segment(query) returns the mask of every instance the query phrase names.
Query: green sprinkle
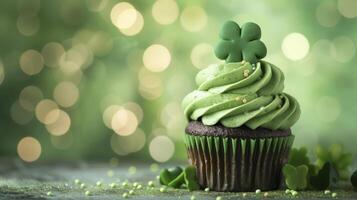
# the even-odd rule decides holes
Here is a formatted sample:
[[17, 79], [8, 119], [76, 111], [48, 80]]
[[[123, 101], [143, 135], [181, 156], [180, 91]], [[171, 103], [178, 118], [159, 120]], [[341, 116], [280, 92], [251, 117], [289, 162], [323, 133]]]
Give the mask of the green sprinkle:
[[134, 186], [135, 188], [138, 186], [138, 182], [134, 182], [133, 184], [133, 188]]
[[74, 182], [74, 183], [78, 185], [80, 182], [80, 180], [79, 179], [75, 179]]
[[91, 194], [91, 192], [87, 190], [85, 193], [86, 196], [90, 196]]
[[217, 195], [216, 200], [222, 200], [222, 197], [218, 196]]
[[190, 199], [192, 200], [196, 200], [196, 198], [193, 194]]
[[326, 194], [326, 195], [331, 193], [331, 191], [330, 190], [326, 190], [325, 189], [324, 194]]
[[81, 189], [84, 189], [86, 186], [83, 182], [80, 186]]
[[155, 177], [157, 178], [155, 179], [160, 180], [160, 176], [159, 175]]
[[102, 182], [101, 181], [97, 181], [96, 184], [96, 186], [100, 187], [101, 185], [102, 187]]
[[108, 178], [109, 177], [113, 177], [114, 176], [114, 172], [112, 170], [108, 170], [107, 173]]
[[142, 188], [142, 185], [140, 184], [135, 188], [140, 189]]
[[261, 192], [260, 188], [259, 190], [258, 188], [255, 192], [256, 194], [260, 194]]
[[247, 193], [243, 193], [242, 196], [245, 197], [247, 196]]
[[337, 197], [337, 193], [334, 192], [330, 195], [334, 198]]
[[153, 181], [149, 181], [148, 184], [149, 187], [154, 187], [154, 182]]
[[130, 190], [129, 193], [131, 195], [135, 194], [134, 193], [134, 190]]
[[287, 194], [291, 193], [291, 190], [287, 189], [285, 190], [285, 194]]
[[129, 197], [128, 193], [123, 193], [122, 197], [124, 198], [128, 198]]
[[112, 183], [109, 185], [111, 188], [115, 188], [117, 186], [116, 183]]
[[128, 182], [126, 181], [125, 180], [122, 184], [123, 187], [127, 187], [128, 186]]
[[154, 163], [150, 165], [150, 171], [153, 172], [157, 172], [159, 169], [159, 165], [156, 163]]
[[291, 193], [293, 196], [297, 196], [298, 194], [298, 192], [296, 191], [291, 191]]
[[268, 191], [267, 193], [266, 191], [264, 194], [264, 197], [268, 197], [269, 195]]
[[53, 195], [51, 191], [49, 191], [48, 193], [47, 191], [47, 196], [52, 196]]
[[204, 189], [205, 192], [209, 192], [210, 190], [208, 187]]
[[161, 194], [162, 193], [166, 192], [166, 187], [161, 187], [160, 190]]

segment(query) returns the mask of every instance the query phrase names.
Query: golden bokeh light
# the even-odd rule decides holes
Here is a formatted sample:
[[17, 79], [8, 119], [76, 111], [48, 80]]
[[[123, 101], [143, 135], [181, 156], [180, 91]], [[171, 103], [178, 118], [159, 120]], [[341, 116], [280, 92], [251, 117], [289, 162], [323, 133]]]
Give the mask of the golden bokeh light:
[[217, 60], [214, 60], [215, 56], [214, 55], [214, 51], [212, 45], [205, 43], [201, 43], [199, 44], [198, 44], [192, 49], [190, 57], [192, 63], [196, 68], [201, 69], [205, 68], [209, 65], [215, 62]]
[[137, 118], [139, 124], [143, 119], [144, 114], [142, 109], [140, 105], [134, 102], [128, 102], [126, 103], [122, 106], [128, 110], [132, 111], [135, 115]]
[[171, 139], [166, 136], [160, 135], [162, 136], [157, 136], [151, 140], [150, 144], [149, 145], [149, 151], [150, 155], [155, 161], [160, 162], [165, 162], [169, 160], [173, 155], [175, 151], [175, 146]]
[[349, 38], [345, 36], [341, 36], [334, 38], [332, 41], [332, 45], [330, 51], [331, 54], [334, 59], [338, 61], [343, 63], [348, 62], [354, 57], [356, 49], [354, 42]]
[[133, 36], [137, 34], [143, 29], [144, 25], [144, 19], [142, 15], [139, 11], [137, 11], [136, 18], [136, 19], [133, 25], [128, 28], [124, 29], [119, 29], [119, 31], [123, 34], [127, 36]]
[[32, 137], [23, 137], [19, 142], [17, 146], [17, 152], [20, 158], [24, 161], [28, 162], [32, 162], [38, 160], [41, 154], [41, 145], [38, 140]]
[[126, 2], [120, 2], [113, 7], [110, 14], [111, 20], [114, 25], [120, 29], [125, 29], [129, 28], [134, 25], [135, 22], [137, 17], [137, 13], [136, 10], [130, 3]]
[[56, 136], [60, 136], [65, 134], [66, 133], [67, 133], [70, 128], [71, 124], [71, 120], [69, 116], [65, 111], [57, 109], [56, 109], [49, 112], [46, 117], [46, 121], [50, 121], [54, 119], [55, 119], [52, 123], [46, 124], [46, 128], [49, 133]]
[[63, 107], [70, 107], [74, 105], [77, 101], [79, 97], [79, 90], [75, 84], [71, 82], [67, 81], [62, 81], [64, 82], [60, 82], [55, 88], [53, 94], [54, 99], [57, 103]]
[[43, 94], [41, 90], [38, 87], [34, 86], [27, 86], [20, 92], [19, 97], [19, 102], [21, 106], [27, 110], [32, 111], [34, 110], [36, 106], [43, 98]]
[[115, 134], [113, 134], [110, 141], [112, 150], [117, 154], [120, 155], [128, 155], [128, 154], [140, 151], [145, 145], [146, 139], [145, 133], [140, 129], [137, 129], [133, 134], [126, 136], [122, 136]]
[[328, 27], [334, 27], [339, 21], [341, 17], [341, 16], [338, 12], [337, 8], [336, 7], [336, 2], [332, 1], [322, 1], [316, 10], [316, 18], [319, 23], [323, 26]]
[[31, 49], [26, 51], [21, 55], [20, 60], [20, 66], [23, 72], [29, 75], [34, 75], [40, 73], [43, 68], [44, 62], [44, 60], [42, 56], [38, 51]]
[[205, 11], [202, 7], [196, 6], [188, 6], [182, 11], [180, 19], [181, 24], [183, 28], [187, 31], [192, 32], [196, 32], [201, 30], [206, 26], [207, 22], [207, 15]]
[[27, 124], [31, 121], [33, 117], [33, 113], [28, 110], [24, 109], [17, 100], [11, 107], [10, 110], [10, 115], [13, 120], [14, 121], [18, 124], [23, 125]]
[[309, 51], [309, 43], [305, 36], [303, 34], [299, 33], [291, 33], [287, 35], [283, 40], [281, 48], [283, 53], [288, 59], [296, 61], [297, 60], [301, 60], [304, 58], [305, 58]]
[[31, 13], [29, 14], [22, 14], [18, 17], [16, 25], [17, 25], [17, 28], [20, 33], [25, 36], [31, 36], [37, 33], [40, 28], [40, 21], [36, 14]]
[[173, 23], [177, 18], [179, 14], [179, 8], [175, 0], [157, 0], [153, 5], [152, 10], [152, 14], [154, 18], [159, 24], [166, 25]]
[[0, 86], [2, 84], [5, 78], [5, 70], [2, 62], [1, 61], [0, 59]]
[[159, 117], [160, 117], [161, 124], [166, 128], [165, 134], [166, 132], [172, 139], [177, 140], [181, 140], [182, 138], [181, 130], [184, 130], [183, 124], [185, 124], [185, 120], [181, 105], [179, 102], [175, 102], [173, 101], [164, 106]]
[[117, 105], [111, 105], [109, 106], [104, 110], [102, 118], [104, 123], [108, 128], [112, 129], [112, 125], [111, 125], [113, 117], [116, 112], [122, 108], [121, 106]]
[[[38, 103], [35, 109], [35, 113], [36, 117], [41, 123], [46, 124], [50, 124], [55, 122], [58, 118], [60, 113], [58, 107], [58, 105], [53, 101], [48, 99], [44, 99]], [[52, 112], [53, 111], [55, 112]]]
[[344, 17], [349, 18], [353, 18], [357, 17], [357, 1], [353, 0], [339, 0], [337, 1], [338, 5], [338, 9], [339, 11]]
[[113, 116], [111, 122], [111, 126], [115, 133], [122, 136], [127, 136], [131, 134], [136, 130], [138, 125], [138, 121], [136, 116], [132, 111], [122, 108], [121, 107]]
[[150, 46], [144, 51], [143, 58], [143, 62], [145, 67], [149, 70], [153, 72], [161, 72], [165, 70], [170, 64], [171, 60], [171, 56], [169, 51], [165, 46], [158, 44], [154, 44]]
[[55, 42], [51, 42], [49, 43], [48, 43], [43, 47], [41, 52], [44, 59], [44, 62], [46, 66], [54, 68], [59, 67], [61, 58], [65, 52], [65, 51], [64, 47], [60, 44]]

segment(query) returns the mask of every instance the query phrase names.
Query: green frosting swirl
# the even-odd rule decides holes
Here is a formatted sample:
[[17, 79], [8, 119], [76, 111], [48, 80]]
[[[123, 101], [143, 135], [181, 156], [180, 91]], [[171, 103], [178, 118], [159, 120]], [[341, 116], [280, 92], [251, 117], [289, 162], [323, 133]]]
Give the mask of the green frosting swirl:
[[213, 65], [199, 72], [196, 77], [196, 82], [199, 88], [192, 92], [185, 97], [182, 104], [183, 104], [185, 116], [190, 120], [200, 120], [206, 125], [213, 125], [220, 123], [226, 127], [238, 127], [245, 125], [252, 129], [256, 129], [258, 127], [262, 127], [274, 130], [279, 129], [288, 129], [298, 120], [301, 111], [298, 103], [294, 97], [282, 92], [284, 87], [284, 76], [281, 70], [275, 66], [265, 61], [260, 61], [255, 65], [242, 61], [244, 62], [228, 63], [217, 65]]

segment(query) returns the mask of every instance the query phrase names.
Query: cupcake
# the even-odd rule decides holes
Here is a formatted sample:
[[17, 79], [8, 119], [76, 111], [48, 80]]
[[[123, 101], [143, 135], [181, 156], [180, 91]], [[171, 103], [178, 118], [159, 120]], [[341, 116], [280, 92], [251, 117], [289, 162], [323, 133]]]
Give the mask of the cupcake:
[[216, 191], [237, 191], [274, 190], [280, 186], [282, 166], [286, 163], [294, 138], [290, 129], [296, 122], [300, 115], [300, 107], [295, 98], [283, 92], [284, 86], [284, 75], [279, 68], [268, 62], [261, 60], [265, 57], [267, 50], [264, 44], [260, 39], [261, 33], [259, 26], [254, 23], [246, 23], [241, 27], [233, 21], [227, 21], [220, 32], [220, 41], [215, 49], [216, 56], [226, 62], [220, 64], [212, 65], [199, 72], [196, 76], [196, 81], [198, 88], [186, 96], [182, 103], [185, 115], [189, 121], [185, 132], [186, 146], [190, 163], [196, 167], [198, 180], [201, 187]]

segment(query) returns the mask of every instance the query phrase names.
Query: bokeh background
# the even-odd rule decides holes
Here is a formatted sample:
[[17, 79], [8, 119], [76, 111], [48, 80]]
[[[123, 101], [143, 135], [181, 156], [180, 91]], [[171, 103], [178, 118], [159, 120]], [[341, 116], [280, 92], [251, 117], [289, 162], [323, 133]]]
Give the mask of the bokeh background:
[[299, 100], [302, 110], [301, 120], [292, 128], [296, 137], [295, 146], [307, 146], [312, 148], [318, 144], [342, 143], [350, 151], [357, 153], [355, 146], [357, 139], [356, 133], [357, 95], [356, 63], [357, 21], [357, 0], [247, 1], [228, 1], [194, 0], [190, 1], [158, 0], [132, 0], [125, 2], [110, 0], [59, 0], [55, 1], [35, 0], [1, 0], [0, 5], [0, 157], [19, 158], [28, 162], [54, 160], [108, 159], [113, 158], [154, 162], [163, 162], [186, 159], [183, 141], [183, 135], [186, 122], [180, 105], [183, 97], [195, 88], [194, 78], [196, 73], [210, 64], [220, 62], [213, 54], [213, 47], [218, 40], [218, 32], [224, 21], [232, 19], [241, 24], [250, 20], [257, 23], [262, 27], [262, 38], [268, 49], [268, 55], [265, 59], [280, 67], [286, 75], [285, 90]]

